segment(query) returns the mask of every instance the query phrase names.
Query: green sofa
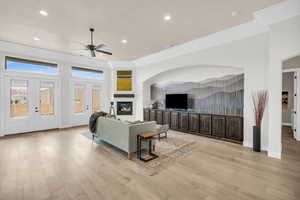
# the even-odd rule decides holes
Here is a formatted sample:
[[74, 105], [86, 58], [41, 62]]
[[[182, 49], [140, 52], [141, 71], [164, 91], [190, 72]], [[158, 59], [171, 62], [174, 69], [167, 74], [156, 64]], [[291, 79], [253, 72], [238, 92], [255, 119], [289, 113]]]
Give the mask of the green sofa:
[[[132, 123], [105, 117], [99, 117], [97, 120], [97, 125], [96, 132], [95, 136], [108, 143], [128, 153], [128, 159], [132, 158], [133, 153], [137, 151], [137, 135], [141, 133], [155, 131], [157, 130], [156, 122], [152, 121], [143, 122], [137, 123]], [[146, 148], [149, 146], [145, 144], [141, 147]], [[155, 145], [155, 143], [152, 144]]]

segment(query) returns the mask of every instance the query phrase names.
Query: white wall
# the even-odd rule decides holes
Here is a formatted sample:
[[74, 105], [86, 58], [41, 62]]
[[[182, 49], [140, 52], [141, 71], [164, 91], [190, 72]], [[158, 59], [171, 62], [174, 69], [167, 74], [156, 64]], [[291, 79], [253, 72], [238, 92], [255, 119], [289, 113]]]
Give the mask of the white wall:
[[[234, 41], [227, 44], [215, 47], [185, 55], [180, 56], [140, 67], [137, 67], [137, 86], [139, 86], [138, 92], [138, 119], [142, 119], [142, 110], [144, 101], [144, 97], [139, 94], [143, 94], [143, 83], [160, 73], [170, 73], [173, 68], [187, 68], [190, 66], [225, 66], [218, 69], [221, 72], [226, 66], [230, 68], [237, 68], [244, 72], [245, 76], [244, 107], [244, 145], [251, 147], [252, 145], [252, 127], [254, 124], [254, 117], [252, 107], [251, 96], [252, 92], [266, 87], [265, 80], [265, 72], [264, 70], [268, 61], [268, 34], [263, 33], [253, 37], [238, 41]], [[262, 148], [267, 151], [268, 143], [268, 135], [265, 124], [262, 133]], [[201, 70], [196, 70], [194, 74], [202, 75]]]
[[[173, 68], [200, 65], [213, 65], [237, 67], [244, 69], [245, 79], [244, 123], [244, 145], [252, 147], [252, 127], [254, 124], [254, 118], [251, 99], [251, 93], [260, 89], [268, 89], [269, 95], [269, 102], [265, 114], [263, 122], [262, 139], [262, 149], [267, 150], [270, 157], [281, 158], [281, 101], [282, 79], [282, 61], [300, 54], [300, 0], [288, 0], [281, 3], [254, 13], [254, 20], [248, 23], [201, 38], [136, 60], [136, 64], [138, 67], [137, 79], [138, 93], [142, 93], [143, 89], [148, 90], [143, 85], [146, 80], [163, 72], [167, 72]], [[139, 95], [138, 104], [139, 114], [138, 118], [142, 118], [143, 96]]]
[[[71, 116], [70, 97], [70, 88], [71, 70], [71, 66], [77, 66], [85, 68], [96, 69], [101, 70], [105, 73], [105, 78], [102, 82], [103, 88], [102, 92], [104, 99], [102, 106], [103, 110], [108, 111], [108, 105], [111, 85], [110, 81], [111, 79], [110, 70], [111, 72], [110, 66], [107, 62], [83, 57], [60, 53], [42, 49], [34, 48], [22, 45], [5, 42], [0, 42], [0, 76], [1, 82], [0, 88], [1, 90], [0, 95], [1, 99], [5, 99], [3, 92], [5, 86], [3, 81], [5, 72], [5, 56], [10, 56], [33, 60], [48, 62], [57, 64], [60, 72], [58, 76], [55, 76], [58, 78], [60, 85], [59, 97], [60, 101], [58, 102], [59, 106], [59, 127], [61, 128], [68, 127], [72, 126]], [[4, 105], [2, 100], [0, 102], [0, 107], [2, 112], [0, 112], [1, 124], [1, 129], [0, 136], [5, 134], [4, 129], [4, 113], [9, 111]], [[31, 76], [40, 76], [34, 74]]]
[[291, 58], [295, 56], [300, 55], [300, 16], [292, 18], [270, 26], [270, 50], [268, 70], [267, 76], [269, 93], [269, 133], [270, 131], [269, 138], [270, 145], [269, 148], [269, 155], [275, 157], [281, 157], [281, 117], [282, 113], [281, 104], [282, 77], [282, 62], [287, 59]]

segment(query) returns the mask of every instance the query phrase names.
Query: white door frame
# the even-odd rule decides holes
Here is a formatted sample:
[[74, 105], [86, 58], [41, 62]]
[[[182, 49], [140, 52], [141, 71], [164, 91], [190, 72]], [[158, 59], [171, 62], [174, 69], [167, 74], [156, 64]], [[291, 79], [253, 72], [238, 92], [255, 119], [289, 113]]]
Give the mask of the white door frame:
[[[282, 71], [285, 72], [294, 72], [294, 77], [297, 77], [295, 78], [294, 79], [294, 108], [292, 112], [294, 112], [292, 126], [294, 138], [298, 141], [300, 141], [300, 114], [299, 116], [300, 112], [300, 68], [296, 68], [292, 69], [286, 69]], [[295, 95], [296, 93], [296, 97]]]
[[[59, 99], [60, 89], [60, 82], [57, 76], [34, 74], [30, 74], [18, 72], [6, 72], [2, 74], [3, 81], [2, 82], [5, 89], [2, 94], [3, 97], [6, 97], [3, 100], [4, 109], [3, 110], [4, 113], [3, 118], [3, 135], [21, 133], [33, 131], [43, 130], [51, 128], [58, 128], [60, 116], [60, 103]], [[9, 123], [10, 117], [10, 106], [6, 106], [10, 104], [10, 95], [5, 96], [10, 93], [10, 81], [8, 81], [14, 79], [20, 79], [27, 80], [29, 84], [37, 84], [29, 89], [34, 91], [28, 91], [29, 104], [28, 111], [28, 116], [32, 121], [34, 118], [38, 119], [37, 117], [45, 118], [47, 116], [42, 116], [38, 114], [33, 112], [33, 103], [39, 106], [39, 86], [41, 81], [48, 82], [54, 82], [54, 106], [55, 118], [52, 124], [50, 123], [48, 127], [46, 126], [42, 126], [45, 123], [41, 123], [41, 126], [35, 126], [30, 124], [30, 121], [26, 122], [26, 128], [22, 128], [21, 126], [14, 128], [9, 127]]]
[[[104, 81], [100, 80], [87, 79], [79, 78], [75, 77], [77, 78], [71, 78], [70, 81], [70, 91], [69, 95], [70, 99], [70, 112], [71, 126], [77, 126], [86, 125], [88, 124], [88, 120], [90, 116], [92, 113], [92, 94], [91, 92], [93, 88], [99, 88], [101, 93], [100, 94], [100, 105], [101, 109], [103, 109], [105, 105], [104, 104], [104, 97], [103, 93], [104, 89], [103, 87], [104, 85]], [[86, 89], [85, 94], [85, 106], [88, 106], [88, 111], [87, 109], [85, 113], [75, 113], [74, 110], [74, 93], [75, 85], [81, 85], [85, 86]]]

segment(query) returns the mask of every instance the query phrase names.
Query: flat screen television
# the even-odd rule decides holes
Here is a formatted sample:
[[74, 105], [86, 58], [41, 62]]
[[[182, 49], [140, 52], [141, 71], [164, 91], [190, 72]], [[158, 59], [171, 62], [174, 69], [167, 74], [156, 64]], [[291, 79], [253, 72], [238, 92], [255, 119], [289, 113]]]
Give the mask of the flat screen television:
[[186, 94], [166, 94], [166, 97], [165, 102], [166, 108], [171, 109], [187, 109], [188, 107], [188, 95]]

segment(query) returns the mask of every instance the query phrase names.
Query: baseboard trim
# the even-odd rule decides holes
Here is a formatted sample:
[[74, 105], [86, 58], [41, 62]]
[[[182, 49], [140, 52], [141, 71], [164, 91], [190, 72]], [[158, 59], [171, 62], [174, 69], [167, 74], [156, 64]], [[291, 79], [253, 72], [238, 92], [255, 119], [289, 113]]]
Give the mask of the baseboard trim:
[[292, 127], [292, 124], [290, 123], [282, 123], [282, 126], [288, 126]]
[[278, 152], [268, 151], [268, 156], [273, 158], [280, 159], [281, 159], [281, 152]]
[[[246, 141], [244, 141], [243, 144], [244, 147], [249, 148], [253, 148], [253, 146], [252, 142]], [[268, 147], [267, 147], [264, 145], [262, 145], [261, 148], [262, 151], [268, 151]]]

